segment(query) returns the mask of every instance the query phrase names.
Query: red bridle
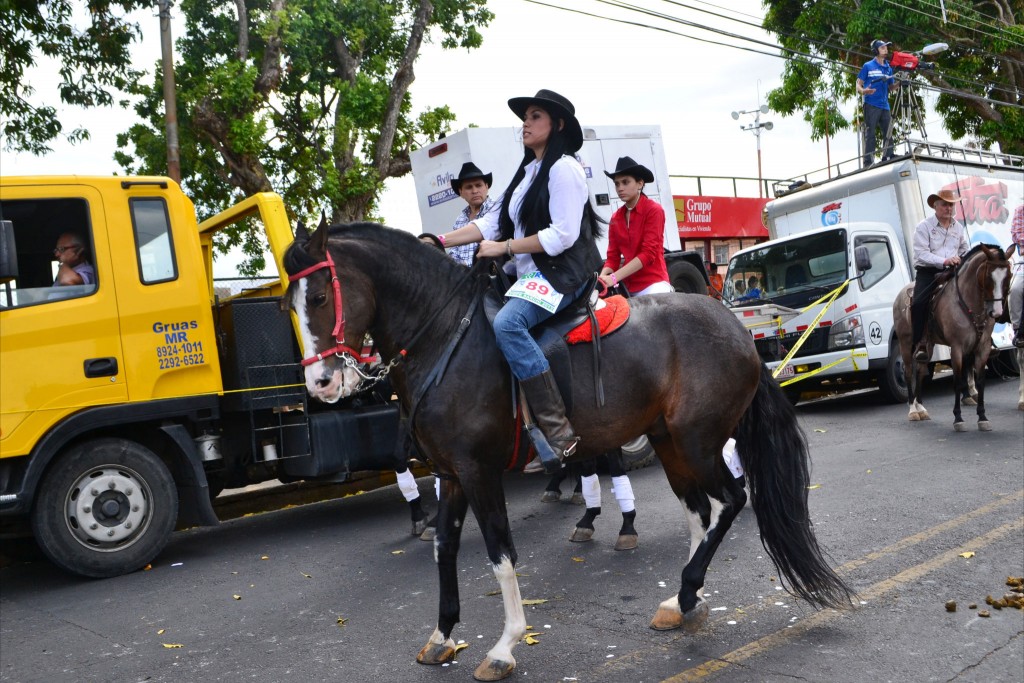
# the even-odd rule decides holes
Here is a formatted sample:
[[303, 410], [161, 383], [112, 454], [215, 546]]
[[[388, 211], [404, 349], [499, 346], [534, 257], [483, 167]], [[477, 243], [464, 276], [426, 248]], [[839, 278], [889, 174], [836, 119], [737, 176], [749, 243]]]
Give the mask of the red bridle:
[[320, 269], [325, 268], [329, 269], [334, 296], [335, 324], [332, 334], [336, 343], [334, 347], [301, 360], [301, 366], [307, 366], [322, 360], [325, 356], [336, 355], [340, 357], [349, 356], [359, 363], [375, 364], [380, 362], [379, 356], [372, 352], [368, 355], [364, 355], [365, 350], [357, 351], [344, 343], [344, 330], [345, 322], [341, 286], [331, 254], [327, 250], [324, 260], [297, 273], [289, 276], [289, 281], [294, 282], [304, 278]]

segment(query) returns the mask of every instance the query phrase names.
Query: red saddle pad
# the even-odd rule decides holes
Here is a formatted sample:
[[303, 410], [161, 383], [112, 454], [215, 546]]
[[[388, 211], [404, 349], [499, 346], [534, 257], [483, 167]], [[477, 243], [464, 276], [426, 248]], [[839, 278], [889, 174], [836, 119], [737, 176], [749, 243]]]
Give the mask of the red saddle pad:
[[[599, 336], [605, 336], [618, 329], [628, 320], [630, 310], [628, 301], [624, 296], [616, 295], [603, 299], [606, 305], [595, 312], [600, 332]], [[568, 344], [574, 344], [590, 342], [594, 338], [589, 318], [568, 333], [566, 340]]]

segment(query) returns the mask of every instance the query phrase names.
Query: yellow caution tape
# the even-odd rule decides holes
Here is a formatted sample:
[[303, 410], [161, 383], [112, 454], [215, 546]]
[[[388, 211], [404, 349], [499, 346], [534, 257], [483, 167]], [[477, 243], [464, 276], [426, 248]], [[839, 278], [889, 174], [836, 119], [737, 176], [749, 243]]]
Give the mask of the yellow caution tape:
[[802, 346], [811, 333], [816, 329], [821, 319], [838, 297], [840, 293], [849, 284], [850, 280], [849, 278], [838, 287], [832, 291], [806, 307], [801, 311], [804, 312], [819, 304], [824, 302], [822, 309], [807, 328], [780, 364], [773, 369], [772, 374], [773, 378], [777, 378], [782, 371], [789, 363], [795, 354]]

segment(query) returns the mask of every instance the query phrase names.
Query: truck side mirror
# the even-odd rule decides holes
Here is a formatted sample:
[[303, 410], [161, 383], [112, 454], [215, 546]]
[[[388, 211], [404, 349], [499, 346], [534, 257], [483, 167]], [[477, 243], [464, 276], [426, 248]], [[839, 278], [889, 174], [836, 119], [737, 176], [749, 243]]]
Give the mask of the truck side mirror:
[[13, 222], [9, 220], [4, 220], [0, 222], [0, 282], [5, 282], [18, 278], [18, 272], [17, 253], [14, 234]]
[[872, 265], [869, 249], [865, 246], [855, 247], [855, 263], [858, 273], [862, 273], [871, 269]]

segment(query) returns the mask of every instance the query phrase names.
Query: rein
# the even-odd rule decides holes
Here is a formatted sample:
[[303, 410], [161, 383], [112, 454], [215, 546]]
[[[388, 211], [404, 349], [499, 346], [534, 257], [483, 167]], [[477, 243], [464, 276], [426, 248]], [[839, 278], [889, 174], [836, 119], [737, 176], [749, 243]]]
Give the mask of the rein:
[[[975, 314], [964, 298], [959, 285], [959, 276], [960, 272], [967, 263], [965, 260], [955, 271], [953, 278], [954, 286], [959, 304], [970, 320], [978, 333], [981, 334], [985, 325], [985, 311], [979, 314]], [[986, 269], [986, 279], [990, 274], [991, 270], [987, 262], [987, 254], [985, 254], [986, 258], [986, 262], [979, 267]], [[996, 301], [996, 298], [984, 298], [984, 294], [982, 294], [983, 303], [992, 303]]]

